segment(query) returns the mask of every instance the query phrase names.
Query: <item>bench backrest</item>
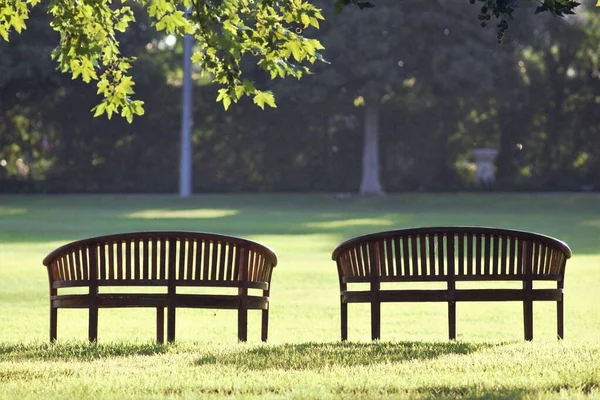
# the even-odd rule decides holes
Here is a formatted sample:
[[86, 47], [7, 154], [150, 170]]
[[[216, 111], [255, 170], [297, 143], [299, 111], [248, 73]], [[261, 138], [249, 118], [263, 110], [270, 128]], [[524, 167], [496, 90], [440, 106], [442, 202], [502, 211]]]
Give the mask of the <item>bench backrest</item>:
[[136, 232], [106, 236], [96, 237], [69, 243], [51, 252], [42, 262], [47, 266], [52, 288], [87, 286], [91, 284], [101, 286], [210, 286], [239, 287], [242, 283], [249, 288], [268, 290], [271, 278], [272, 269], [277, 263], [276, 255], [272, 250], [258, 243], [235, 237], [208, 233], [188, 232]]
[[361, 282], [370, 282], [375, 275], [380, 282], [393, 281], [400, 282], [482, 280], [522, 280], [526, 278], [534, 280], [563, 280], [566, 261], [571, 255], [571, 251], [565, 243], [553, 238], [535, 233], [493, 228], [473, 227], [428, 227], [382, 232], [353, 238], [339, 245], [334, 251], [332, 257], [337, 262], [340, 283]]

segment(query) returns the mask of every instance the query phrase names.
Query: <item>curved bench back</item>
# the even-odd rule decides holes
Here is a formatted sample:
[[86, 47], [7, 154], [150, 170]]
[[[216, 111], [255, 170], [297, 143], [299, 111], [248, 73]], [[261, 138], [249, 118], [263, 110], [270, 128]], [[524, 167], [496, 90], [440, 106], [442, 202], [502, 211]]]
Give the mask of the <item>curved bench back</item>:
[[245, 287], [268, 290], [270, 284], [272, 268], [277, 264], [277, 258], [274, 252], [265, 246], [248, 240], [230, 236], [208, 233], [186, 232], [135, 232], [90, 238], [70, 243], [51, 252], [42, 262], [47, 266], [52, 288], [87, 286], [96, 283], [100, 286], [204, 286]]
[[332, 257], [337, 262], [340, 283], [359, 282], [370, 282], [375, 275], [378, 281], [405, 281], [522, 280], [526, 277], [535, 280], [563, 280], [566, 260], [571, 257], [571, 251], [565, 243], [556, 239], [535, 233], [512, 230], [480, 227], [429, 227], [389, 231], [356, 237], [340, 244], [334, 251]]

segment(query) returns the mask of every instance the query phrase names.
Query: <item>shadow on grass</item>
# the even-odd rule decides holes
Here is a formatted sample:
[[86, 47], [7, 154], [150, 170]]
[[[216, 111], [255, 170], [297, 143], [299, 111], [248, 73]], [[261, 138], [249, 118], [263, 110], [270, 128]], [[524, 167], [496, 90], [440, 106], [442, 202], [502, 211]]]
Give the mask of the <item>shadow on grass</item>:
[[411, 360], [421, 360], [432, 359], [448, 355], [461, 354], [468, 354], [499, 345], [497, 344], [453, 342], [380, 342], [366, 343], [338, 342], [336, 343], [315, 343], [287, 344], [271, 346], [267, 345], [241, 349], [240, 351], [226, 352], [219, 354], [208, 354], [198, 359], [195, 365], [233, 365], [241, 369], [256, 370], [278, 369], [289, 370], [317, 370], [334, 366], [365, 366], [377, 364], [395, 363]]
[[10, 344], [0, 343], [0, 361], [11, 360], [17, 361], [22, 360], [66, 360], [89, 361], [93, 360], [113, 357], [144, 356], [167, 353], [169, 345], [154, 343], [137, 344], [117, 343], [99, 344], [95, 343], [82, 342], [80, 343], [58, 343]]

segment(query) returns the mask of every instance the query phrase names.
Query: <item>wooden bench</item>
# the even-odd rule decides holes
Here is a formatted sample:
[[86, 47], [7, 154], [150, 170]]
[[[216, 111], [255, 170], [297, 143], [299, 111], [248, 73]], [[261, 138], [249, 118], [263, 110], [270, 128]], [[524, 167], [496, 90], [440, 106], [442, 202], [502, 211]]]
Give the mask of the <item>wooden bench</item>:
[[[519, 301], [523, 303], [524, 328], [525, 340], [533, 340], [533, 301], [557, 301], [557, 330], [559, 339], [564, 337], [563, 316], [563, 292], [566, 261], [571, 257], [571, 251], [565, 243], [550, 237], [534, 233], [503, 229], [476, 227], [428, 227], [375, 233], [354, 238], [342, 243], [334, 250], [332, 257], [337, 263], [341, 296], [341, 339], [347, 340], [347, 303], [371, 303], [371, 335], [373, 340], [380, 338], [380, 303], [385, 302], [448, 302], [449, 339], [456, 339], [456, 301]], [[457, 283], [468, 281], [522, 281], [522, 288], [510, 289], [461, 289], [456, 287]], [[381, 283], [434, 282], [446, 283], [444, 289], [381, 289]], [[557, 289], [533, 289], [533, 281], [556, 281]], [[369, 290], [348, 290], [349, 284], [354, 288], [361, 283], [369, 283]]]
[[[50, 290], [50, 341], [57, 339], [57, 314], [59, 308], [89, 308], [89, 341], [97, 340], [98, 308], [147, 307], [156, 308], [157, 341], [162, 343], [164, 339], [164, 309], [168, 309], [167, 324], [167, 341], [175, 340], [175, 325], [176, 309], [182, 307], [191, 308], [236, 309], [238, 313], [238, 337], [240, 341], [247, 341], [247, 310], [262, 310], [261, 340], [266, 341], [268, 336], [269, 298], [272, 271], [278, 262], [275, 253], [263, 245], [244, 239], [217, 234], [188, 232], [135, 232], [86, 239], [67, 244], [51, 252], [43, 261], [48, 271]], [[191, 294], [177, 293], [178, 288], [231, 288], [238, 291], [231, 294]], [[70, 288], [87, 288], [87, 294], [64, 294]], [[162, 289], [139, 293], [141, 287]], [[263, 291], [249, 296], [249, 288]], [[138, 293], [121, 293], [124, 288]]]

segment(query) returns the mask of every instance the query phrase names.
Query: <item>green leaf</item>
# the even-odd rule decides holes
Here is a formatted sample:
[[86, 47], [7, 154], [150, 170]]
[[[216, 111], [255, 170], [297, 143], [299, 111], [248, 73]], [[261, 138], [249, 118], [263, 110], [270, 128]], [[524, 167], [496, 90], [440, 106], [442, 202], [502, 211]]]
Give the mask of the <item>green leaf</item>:
[[228, 109], [231, 103], [231, 98], [228, 96], [224, 97], [223, 97], [222, 103], [225, 110], [229, 110]]
[[272, 92], [270, 91], [258, 91], [256, 95], [254, 96], [253, 101], [254, 103], [264, 110], [264, 105], [266, 104], [273, 108], [276, 108], [275, 100]]
[[94, 116], [95, 117], [97, 117], [101, 115], [105, 112], [106, 104], [107, 103], [103, 102], [99, 104], [92, 108], [92, 111], [95, 111]]

